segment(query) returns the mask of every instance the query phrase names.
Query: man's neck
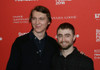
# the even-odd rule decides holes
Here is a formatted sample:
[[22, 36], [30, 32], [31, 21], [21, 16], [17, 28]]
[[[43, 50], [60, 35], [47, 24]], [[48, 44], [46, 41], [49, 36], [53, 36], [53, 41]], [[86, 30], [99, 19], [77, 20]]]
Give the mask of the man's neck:
[[34, 31], [33, 30], [34, 35], [40, 40], [44, 38], [45, 36], [45, 32], [38, 33]]
[[69, 49], [65, 50], [61, 50], [62, 55], [65, 57], [67, 57], [69, 55], [74, 51], [74, 47], [72, 45]]

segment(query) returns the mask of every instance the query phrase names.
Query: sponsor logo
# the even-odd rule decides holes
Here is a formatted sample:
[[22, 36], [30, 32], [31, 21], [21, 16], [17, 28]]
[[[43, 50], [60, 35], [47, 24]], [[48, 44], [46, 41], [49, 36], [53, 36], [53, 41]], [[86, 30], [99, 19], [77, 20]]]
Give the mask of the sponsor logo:
[[60, 20], [63, 19], [61, 20], [66, 19], [76, 19], [78, 17], [74, 16], [60, 16], [56, 17], [52, 17], [52, 20]]
[[0, 36], [0, 41], [3, 40], [2, 36], [1, 38]]
[[96, 42], [100, 42], [100, 29], [96, 29]]
[[18, 35], [18, 36], [22, 36], [28, 33], [29, 32], [25, 32], [23, 33], [19, 32]]
[[29, 23], [29, 18], [25, 18], [25, 17], [21, 15], [22, 16], [12, 16], [13, 18], [13, 23]]
[[28, 1], [39, 1], [37, 0], [14, 0], [15, 2], [19, 2]]
[[95, 19], [98, 20], [100, 20], [100, 13], [96, 14], [98, 13], [95, 14]]
[[100, 59], [100, 49], [95, 49], [94, 52], [94, 59]]
[[66, 1], [73, 1], [71, 0], [54, 0], [56, 1], [56, 5], [65, 5]]
[[79, 34], [78, 35], [77, 33], [76, 38], [79, 38]]

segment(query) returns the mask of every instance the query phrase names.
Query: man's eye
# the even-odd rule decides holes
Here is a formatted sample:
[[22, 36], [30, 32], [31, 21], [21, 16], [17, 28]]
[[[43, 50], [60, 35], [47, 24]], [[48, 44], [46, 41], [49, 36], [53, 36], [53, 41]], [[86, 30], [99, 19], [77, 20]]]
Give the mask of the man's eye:
[[70, 35], [65, 35], [65, 37], [70, 37]]
[[62, 35], [57, 35], [58, 37], [62, 37]]
[[40, 18], [40, 20], [44, 20], [46, 18]]

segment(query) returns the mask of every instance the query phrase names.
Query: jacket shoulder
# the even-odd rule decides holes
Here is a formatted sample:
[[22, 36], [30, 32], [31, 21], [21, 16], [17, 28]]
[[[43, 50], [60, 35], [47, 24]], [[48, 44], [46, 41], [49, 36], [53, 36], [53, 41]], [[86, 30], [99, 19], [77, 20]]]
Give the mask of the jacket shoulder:
[[22, 36], [18, 37], [17, 37], [15, 41], [13, 42], [18, 45], [19, 45], [27, 42], [28, 40], [29, 42], [29, 33]]
[[89, 57], [80, 53], [79, 52], [78, 60], [81, 60], [79, 61], [85, 64], [93, 64], [93, 60]]
[[48, 41], [54, 43], [52, 42], [56, 43], [55, 42], [57, 43], [57, 41], [53, 38], [49, 36], [48, 37]]
[[49, 36], [48, 37], [48, 41], [53, 47], [54, 48], [58, 51], [59, 49], [59, 45], [55, 39]]

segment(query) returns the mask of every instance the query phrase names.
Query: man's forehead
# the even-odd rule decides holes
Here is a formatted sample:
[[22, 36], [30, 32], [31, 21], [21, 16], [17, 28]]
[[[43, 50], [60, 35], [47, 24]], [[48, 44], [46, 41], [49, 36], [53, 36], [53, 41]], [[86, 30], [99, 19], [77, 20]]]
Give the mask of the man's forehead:
[[72, 34], [72, 30], [70, 29], [62, 29], [60, 28], [57, 33], [58, 34]]
[[61, 28], [57, 31], [60, 32], [71, 32], [72, 30], [68, 28], [66, 29], [61, 29]]

